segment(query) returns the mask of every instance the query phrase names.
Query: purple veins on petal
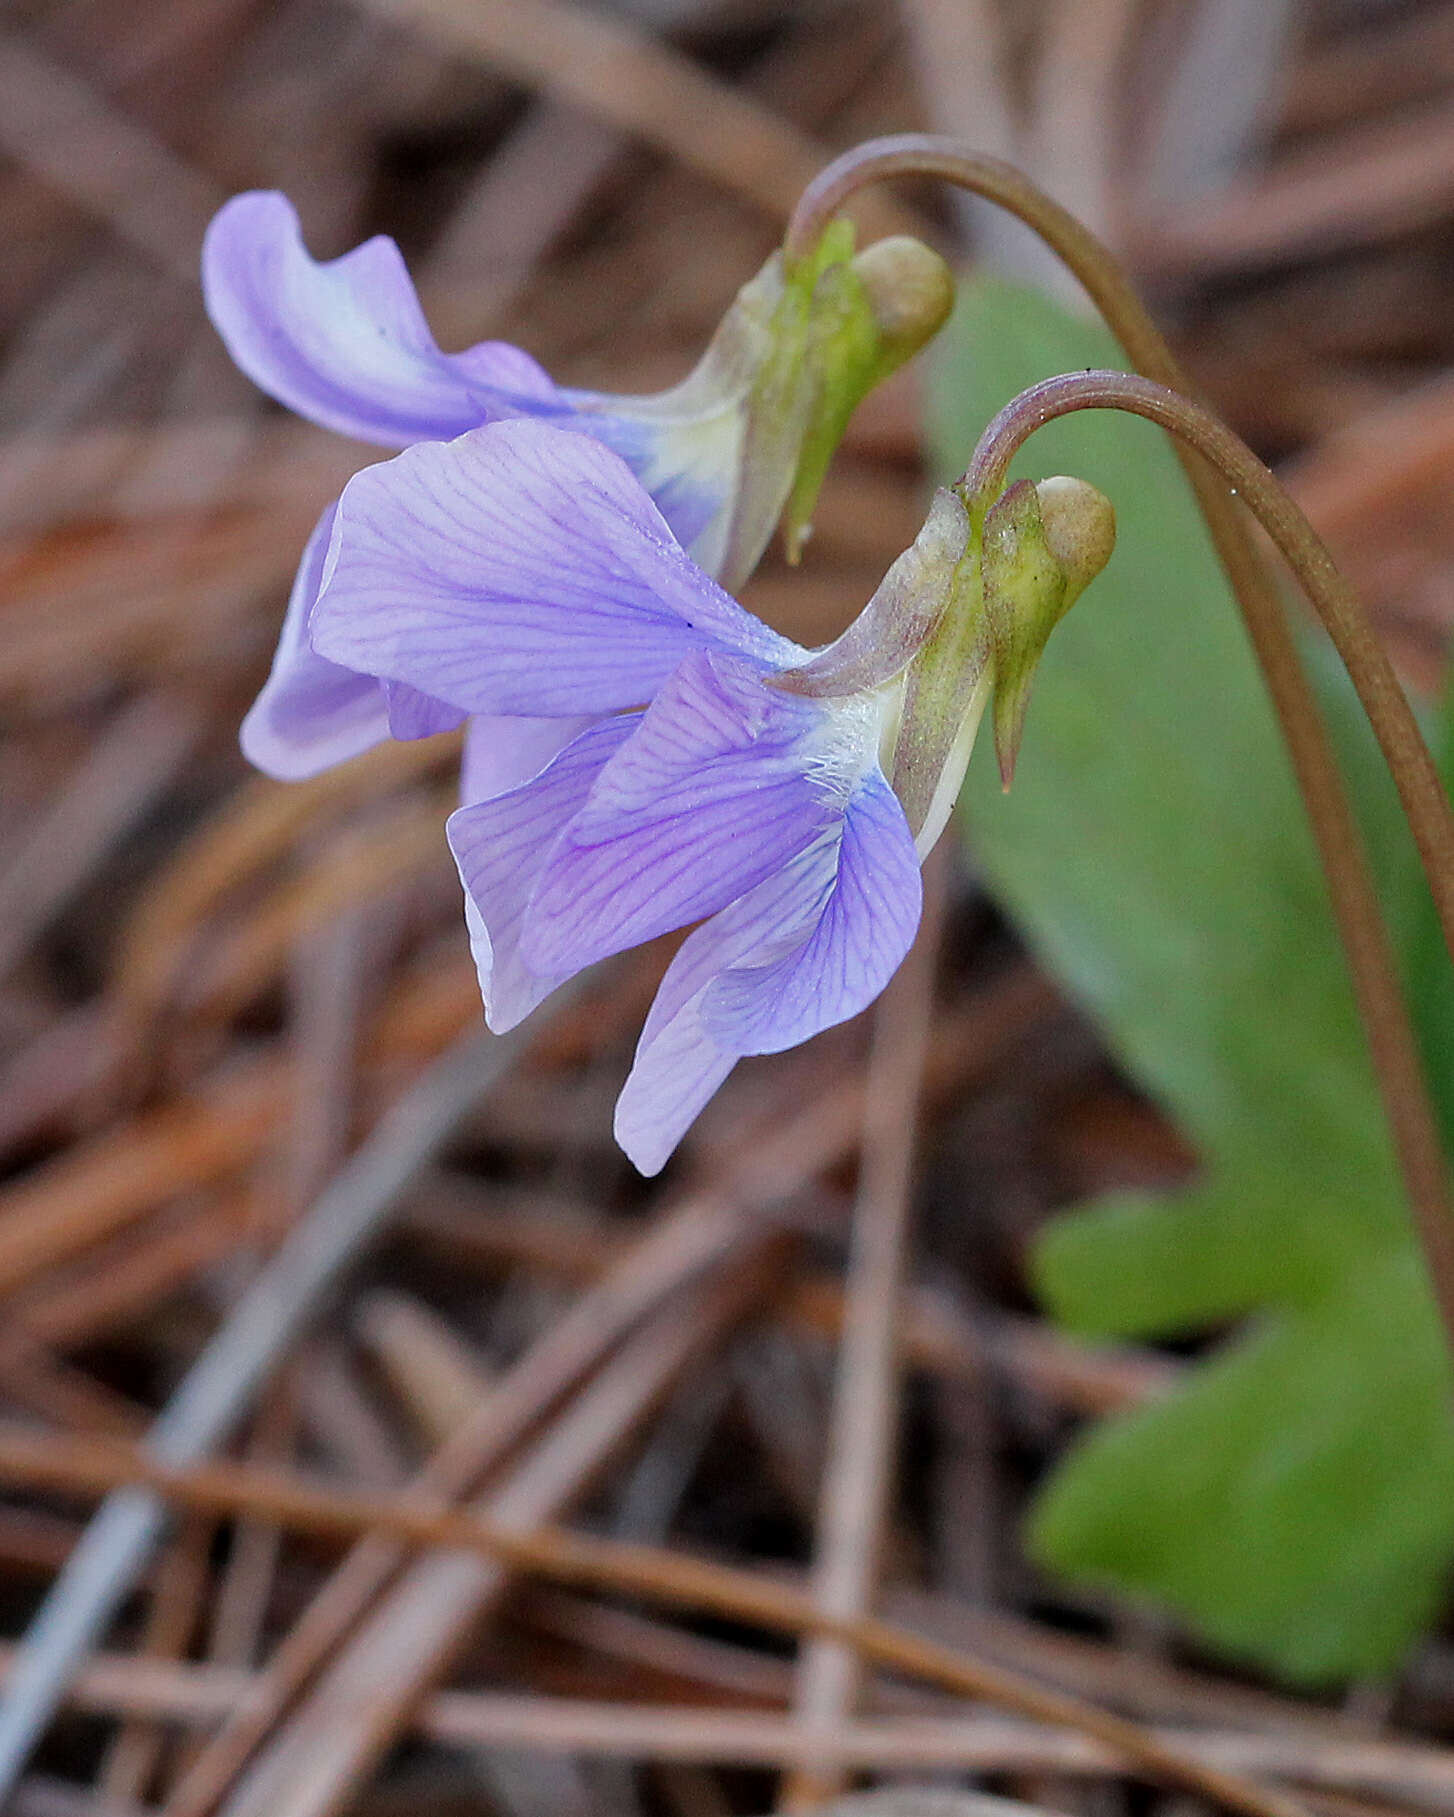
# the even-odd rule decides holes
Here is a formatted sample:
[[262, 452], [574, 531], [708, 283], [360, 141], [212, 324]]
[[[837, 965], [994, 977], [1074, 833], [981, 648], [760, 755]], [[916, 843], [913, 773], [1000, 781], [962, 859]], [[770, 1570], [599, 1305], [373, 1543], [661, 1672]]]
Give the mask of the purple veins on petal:
[[468, 712], [554, 717], [625, 711], [650, 698], [684, 656], [705, 644], [740, 651], [779, 666], [802, 659], [798, 649], [744, 610], [692, 563], [623, 461], [593, 439], [544, 424], [519, 420], [488, 426], [445, 444], [421, 444], [354, 477], [343, 494], [323, 589], [312, 618], [313, 646], [332, 662], [408, 684]]
[[418, 440], [451, 437], [500, 415], [571, 412], [547, 374], [531, 357], [507, 343], [485, 342], [461, 354], [445, 355], [434, 342], [398, 247], [381, 235], [330, 262], [315, 262], [304, 247], [296, 213], [286, 197], [274, 192], [252, 192], [234, 197], [214, 216], [203, 246], [203, 285], [208, 311], [235, 362], [261, 389], [314, 423], [360, 439], [400, 448]]
[[637, 732], [604, 769], [581, 809], [562, 833], [539, 879], [524, 940], [527, 964], [544, 971], [574, 968], [714, 913], [782, 867], [832, 826], [873, 758], [876, 728], [867, 714], [844, 712], [767, 687], [761, 669], [737, 658], [700, 651], [684, 661], [647, 710]]
[[643, 1030], [632, 1070], [618, 1102], [615, 1129], [618, 1142], [643, 1174], [658, 1172], [709, 1098], [741, 1055], [780, 1051], [858, 1013], [876, 998], [908, 951], [919, 921], [923, 899], [917, 855], [903, 812], [880, 772], [874, 770], [855, 794], [839, 824], [794, 860], [692, 932], [669, 967]]
[[258, 191], [233, 197], [213, 218], [203, 246], [203, 290], [210, 316], [236, 364], [266, 393], [318, 425], [385, 447], [405, 448], [419, 441], [446, 440], [494, 421], [540, 417], [600, 440], [621, 454], [654, 493], [676, 535], [715, 573], [739, 480], [741, 399], [708, 397], [698, 412], [664, 409], [659, 401], [563, 389], [523, 350], [505, 342], [483, 342], [461, 353], [444, 354], [434, 340], [395, 242], [379, 235], [333, 261], [314, 261], [304, 245], [296, 212], [282, 193]]

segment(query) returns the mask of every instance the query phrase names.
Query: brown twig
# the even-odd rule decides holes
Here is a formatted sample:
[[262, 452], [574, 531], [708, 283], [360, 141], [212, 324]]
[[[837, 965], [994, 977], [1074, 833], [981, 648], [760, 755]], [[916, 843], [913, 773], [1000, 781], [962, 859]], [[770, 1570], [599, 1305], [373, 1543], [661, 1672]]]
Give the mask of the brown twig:
[[[496, 1604], [507, 1586], [510, 1560], [471, 1549], [434, 1554], [411, 1565], [376, 1615], [340, 1649], [327, 1674], [273, 1734], [232, 1791], [226, 1807], [233, 1816], [299, 1817], [333, 1812], [404, 1727], [418, 1699], [449, 1665], [479, 1619]], [[509, 1532], [527, 1530], [576, 1501], [679, 1375], [707, 1352], [761, 1291], [770, 1257], [781, 1265], [780, 1243], [764, 1227], [713, 1275], [676, 1296], [647, 1321], [484, 1503], [492, 1523]]]
[[16, 33], [0, 36], [0, 135], [8, 152], [110, 223], [124, 237], [153, 256], [180, 282], [193, 284], [201, 235], [224, 194], [143, 129]]
[[631, 24], [555, 0], [510, 0], [510, 4], [463, 5], [460, 0], [366, 0], [381, 15], [420, 26], [439, 38], [660, 148], [776, 218], [785, 218], [823, 159], [822, 149], [792, 126], [742, 94], [714, 80], [682, 54]]
[[203, 719], [197, 705], [153, 692], [121, 707], [92, 745], [88, 754], [29, 830], [28, 837], [13, 850], [0, 877], [0, 977], [10, 970], [32, 939], [81, 886], [168, 785], [199, 738]]

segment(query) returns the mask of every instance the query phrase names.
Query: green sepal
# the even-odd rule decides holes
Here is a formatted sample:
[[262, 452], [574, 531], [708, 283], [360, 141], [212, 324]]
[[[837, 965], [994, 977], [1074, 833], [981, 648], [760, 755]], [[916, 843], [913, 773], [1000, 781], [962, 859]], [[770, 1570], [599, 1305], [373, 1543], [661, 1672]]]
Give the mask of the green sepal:
[[953, 303], [953, 278], [939, 256], [915, 240], [898, 237], [881, 242], [855, 256], [853, 223], [840, 218], [829, 225], [813, 254], [792, 269], [783, 306], [795, 298], [804, 310], [801, 349], [804, 418], [798, 459], [785, 511], [784, 532], [788, 559], [795, 562], [810, 531], [809, 521], [828, 468], [854, 410], [873, 388], [922, 348], [947, 320]]
[[1058, 477], [1035, 484], [1024, 479], [1015, 482], [992, 504], [984, 519], [983, 583], [986, 618], [993, 650], [995, 744], [1004, 788], [1010, 787], [1023, 730], [1031, 685], [1052, 631], [1106, 562], [1114, 546], [1115, 512], [1105, 496], [1083, 481]]

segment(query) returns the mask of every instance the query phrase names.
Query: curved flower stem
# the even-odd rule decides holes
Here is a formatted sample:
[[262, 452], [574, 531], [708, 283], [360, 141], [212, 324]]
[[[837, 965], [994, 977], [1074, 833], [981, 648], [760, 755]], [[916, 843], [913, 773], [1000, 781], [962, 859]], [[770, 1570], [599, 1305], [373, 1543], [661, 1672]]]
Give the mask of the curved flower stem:
[[[1381, 909], [1335, 759], [1280, 600], [1237, 505], [1216, 465], [1193, 446], [1179, 441], [1178, 449], [1265, 678], [1313, 831], [1391, 1126], [1408, 1197], [1413, 1205], [1446, 1328], [1454, 1351], [1454, 1243], [1447, 1212], [1447, 1183], [1426, 1088]], [[1095, 235], [1014, 167], [951, 138], [913, 134], [868, 141], [828, 165], [802, 195], [789, 224], [783, 249], [789, 263], [816, 244], [824, 226], [856, 190], [902, 175], [938, 178], [988, 199], [1015, 215], [1056, 251], [1084, 288], [1136, 369], [1178, 392], [1188, 390], [1178, 363], [1120, 264]], [[1313, 537], [1318, 570], [1340, 587], [1326, 553]], [[1372, 640], [1354, 607], [1359, 653]], [[1295, 510], [1279, 491], [1278, 515]]]
[[[961, 484], [970, 498], [998, 495], [1015, 452], [1035, 429], [1058, 417], [1083, 409], [1110, 408], [1142, 416], [1183, 440], [1217, 471], [1262, 524], [1296, 575], [1335, 645], [1369, 718], [1403, 803], [1450, 950], [1454, 955], [1454, 816], [1408, 702], [1351, 588], [1291, 497], [1240, 438], [1204, 407], [1151, 379], [1113, 371], [1093, 371], [1050, 378], [1020, 394], [987, 426]], [[1368, 925], [1338, 915], [1394, 1141], [1442, 1318], [1454, 1351], [1454, 1222], [1450, 1215], [1447, 1171], [1405, 1005], [1394, 978], [1380, 916]]]

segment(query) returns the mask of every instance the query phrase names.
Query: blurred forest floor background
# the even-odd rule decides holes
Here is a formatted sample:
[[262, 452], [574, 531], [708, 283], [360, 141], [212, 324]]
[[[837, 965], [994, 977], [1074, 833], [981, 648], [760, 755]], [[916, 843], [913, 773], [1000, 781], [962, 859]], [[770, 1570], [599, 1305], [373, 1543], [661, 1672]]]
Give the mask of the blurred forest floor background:
[[[942, 868], [943, 950], [926, 941], [872, 1018], [737, 1072], [660, 1183], [642, 1183], [610, 1143], [610, 1107], [667, 948], [624, 959], [506, 1044], [480, 1046], [478, 999], [441, 823], [452, 797], [451, 741], [398, 746], [291, 788], [248, 774], [235, 728], [266, 671], [293, 568], [318, 511], [370, 451], [284, 417], [234, 371], [200, 307], [197, 250], [214, 207], [241, 187], [286, 190], [319, 257], [388, 231], [403, 245], [442, 345], [514, 339], [567, 383], [648, 391], [682, 374], [826, 157], [866, 135], [930, 126], [1018, 160], [1126, 255], [1197, 383], [1289, 484], [1357, 582], [1409, 678], [1438, 679], [1454, 594], [1454, 6], [1346, 0], [637, 0], [610, 11], [546, 0], [11, 0], [0, 19], [0, 1052], [0, 1397], [7, 1419], [67, 1441], [101, 1487], [287, 1234], [307, 1215], [388, 1223], [301, 1332], [254, 1327], [248, 1365], [268, 1377], [227, 1442], [255, 1470], [182, 1518], [80, 1675], [11, 1808], [44, 1817], [496, 1813], [504, 1817], [728, 1817], [829, 1794], [846, 1774], [976, 1784], [1091, 1817], [1150, 1808], [1123, 1755], [1085, 1728], [863, 1674], [826, 1642], [803, 1665], [746, 1620], [689, 1620], [633, 1596], [553, 1587], [471, 1558], [401, 1575], [385, 1541], [335, 1575], [351, 1495], [465, 1503], [522, 1530], [569, 1515], [610, 1537], [726, 1558], [845, 1609], [869, 1604], [958, 1650], [1125, 1717], [1186, 1759], [1291, 1788], [1332, 1817], [1454, 1808], [1454, 1644], [1430, 1640], [1399, 1679], [1318, 1703], [1236, 1676], [1162, 1621], [1045, 1582], [1016, 1539], [1025, 1496], [1083, 1419], [1163, 1391], [1175, 1354], [1072, 1345], [1038, 1317], [1023, 1285], [1024, 1246], [1051, 1210], [1107, 1186], [1175, 1181], [1194, 1160], [1024, 954], [961, 856]], [[771, 556], [745, 597], [781, 630], [817, 643], [852, 616], [923, 518], [918, 369], [865, 405], [830, 476], [804, 567]], [[17, 1637], [84, 1528], [86, 1500], [16, 1492], [0, 1508], [0, 1623]], [[900, 195], [938, 245], [1055, 284], [1020, 231], [920, 186]], [[327, 1485], [308, 1511], [267, 1497], [281, 1470]], [[868, 1234], [844, 1260], [855, 1200]], [[906, 1273], [901, 1348], [889, 1315]]]

